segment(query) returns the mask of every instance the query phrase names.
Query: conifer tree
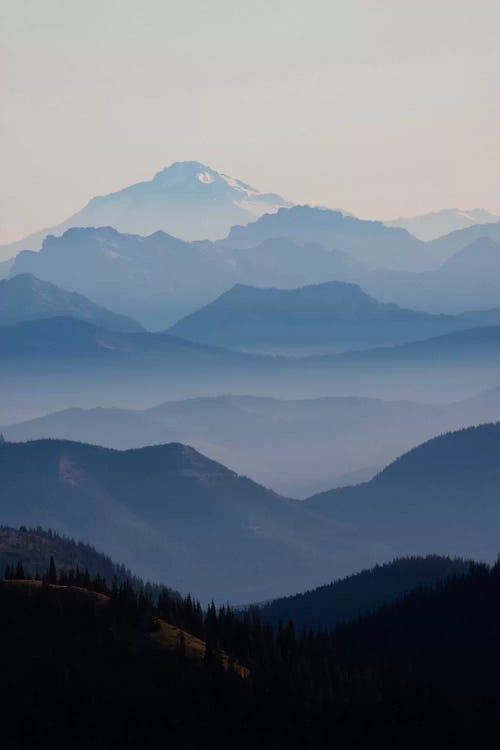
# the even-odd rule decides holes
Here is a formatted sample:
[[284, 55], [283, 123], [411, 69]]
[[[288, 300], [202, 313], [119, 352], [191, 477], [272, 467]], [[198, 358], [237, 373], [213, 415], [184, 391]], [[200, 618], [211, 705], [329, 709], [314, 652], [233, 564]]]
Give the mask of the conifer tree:
[[84, 588], [90, 589], [91, 587], [91, 581], [89, 573], [87, 568], [85, 568], [85, 571], [83, 576], [83, 580], [82, 584]]
[[51, 556], [50, 558], [49, 567], [47, 575], [47, 582], [50, 584], [56, 584], [57, 582], [57, 573], [54, 558]]

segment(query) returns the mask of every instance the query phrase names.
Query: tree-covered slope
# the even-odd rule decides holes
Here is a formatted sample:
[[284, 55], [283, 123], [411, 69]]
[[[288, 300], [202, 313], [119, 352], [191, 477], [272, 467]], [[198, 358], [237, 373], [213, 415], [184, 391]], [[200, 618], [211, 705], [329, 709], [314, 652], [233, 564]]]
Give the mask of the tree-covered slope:
[[424, 557], [415, 557], [401, 558], [320, 587], [314, 590], [275, 600], [257, 607], [258, 614], [265, 621], [276, 627], [291, 620], [298, 629], [309, 628], [316, 630], [333, 629], [340, 624], [352, 620], [369, 611], [373, 611], [388, 603], [393, 602], [417, 587], [431, 585], [452, 575], [464, 574], [469, 568], [469, 564], [459, 559], [453, 559], [436, 555], [431, 555]]
[[0, 581], [0, 654], [3, 678], [0, 688], [3, 741], [12, 750], [32, 746], [40, 736], [50, 735], [53, 747], [97, 748], [134, 747], [166, 737], [172, 750], [206, 747], [270, 748], [283, 745], [292, 750], [328, 748], [359, 750], [363, 748], [482, 747], [500, 732], [498, 674], [500, 662], [497, 634], [500, 623], [498, 567], [473, 566], [470, 573], [431, 587], [423, 587], [400, 601], [332, 633], [298, 635], [291, 623], [274, 631], [253, 614], [237, 617], [228, 607], [202, 609], [189, 598], [175, 602], [161, 595], [157, 604], [125, 584], [115, 591], [78, 588], [61, 582]]
[[114, 563], [110, 557], [98, 551], [90, 545], [66, 536], [62, 536], [49, 529], [21, 527], [17, 528], [0, 526], [0, 576], [8, 566], [12, 568], [21, 563], [27, 577], [33, 577], [37, 574], [42, 575], [49, 567], [50, 559], [53, 558], [58, 569], [63, 571], [77, 568], [82, 571], [87, 571], [92, 578], [99, 576], [105, 579], [110, 586], [114, 578], [120, 583], [133, 579], [133, 575], [125, 566]]

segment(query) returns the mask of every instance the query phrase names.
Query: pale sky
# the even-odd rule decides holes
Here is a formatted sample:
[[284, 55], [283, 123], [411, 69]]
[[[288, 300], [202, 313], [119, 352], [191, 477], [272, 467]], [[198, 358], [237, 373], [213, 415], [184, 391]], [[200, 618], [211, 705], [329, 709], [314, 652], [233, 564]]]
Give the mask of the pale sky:
[[363, 217], [390, 218], [449, 207], [500, 209], [500, 0], [165, 0], [0, 0], [1, 88], [0, 139], [0, 244], [62, 221], [91, 198], [148, 178], [172, 161], [197, 160], [265, 190], [277, 192], [293, 201], [340, 207]]

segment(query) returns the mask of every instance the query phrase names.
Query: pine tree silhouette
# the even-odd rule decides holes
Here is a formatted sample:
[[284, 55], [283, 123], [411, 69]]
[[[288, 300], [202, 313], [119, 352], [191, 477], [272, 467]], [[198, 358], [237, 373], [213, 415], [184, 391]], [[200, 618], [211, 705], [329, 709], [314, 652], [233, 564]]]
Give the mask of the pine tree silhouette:
[[57, 573], [54, 559], [51, 555], [47, 577], [47, 582], [50, 584], [56, 584], [57, 582]]

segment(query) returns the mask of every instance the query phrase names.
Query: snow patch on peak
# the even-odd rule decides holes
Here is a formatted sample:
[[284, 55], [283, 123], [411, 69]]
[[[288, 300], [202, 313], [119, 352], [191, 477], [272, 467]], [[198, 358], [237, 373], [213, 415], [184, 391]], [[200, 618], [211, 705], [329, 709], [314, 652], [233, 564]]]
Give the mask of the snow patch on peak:
[[227, 185], [233, 189], [238, 191], [249, 197], [252, 196], [256, 196], [262, 194], [258, 190], [240, 181], [225, 174], [220, 174], [220, 177], [225, 181]]
[[214, 178], [209, 172], [205, 171], [206, 172], [200, 172], [196, 174], [197, 178], [201, 183], [206, 184], [210, 184], [214, 182]]

